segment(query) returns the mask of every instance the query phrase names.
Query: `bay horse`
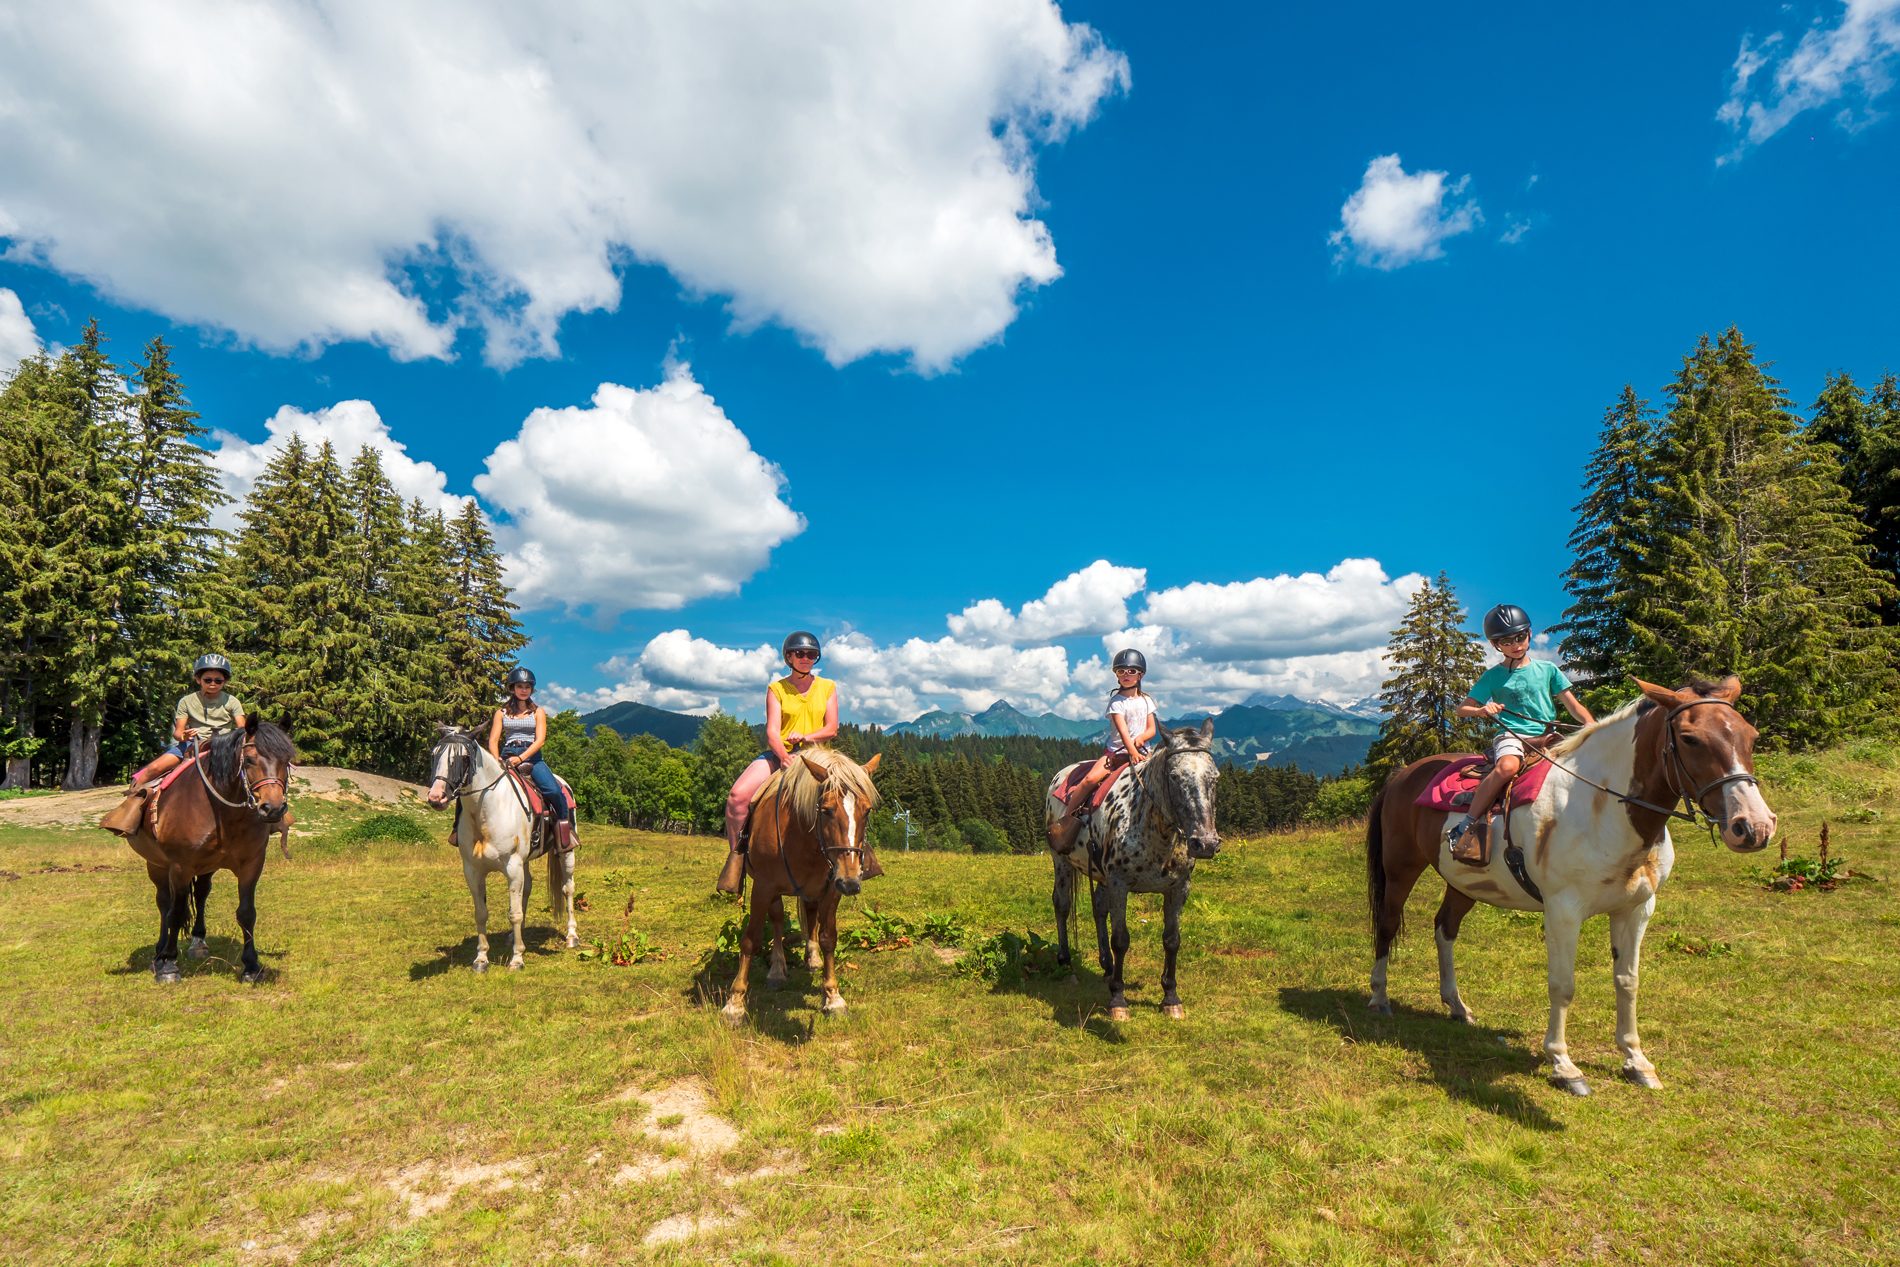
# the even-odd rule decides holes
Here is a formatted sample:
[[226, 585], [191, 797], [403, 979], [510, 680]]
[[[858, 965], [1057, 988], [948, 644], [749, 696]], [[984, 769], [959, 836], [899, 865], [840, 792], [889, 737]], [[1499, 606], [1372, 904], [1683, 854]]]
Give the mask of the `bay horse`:
[[1765, 803], [1752, 769], [1756, 732], [1735, 706], [1742, 684], [1734, 675], [1719, 683], [1697, 682], [1676, 690], [1637, 680], [1638, 698], [1547, 750], [1552, 767], [1534, 801], [1509, 811], [1510, 834], [1522, 849], [1522, 878], [1512, 872], [1496, 834], [1490, 862], [1482, 868], [1454, 861], [1443, 838], [1448, 813], [1417, 807], [1415, 801], [1453, 756], [1427, 757], [1392, 774], [1370, 808], [1367, 837], [1368, 894], [1374, 930], [1370, 1009], [1390, 1015], [1386, 983], [1390, 950], [1401, 929], [1406, 899], [1423, 871], [1435, 867], [1448, 886], [1434, 920], [1441, 994], [1454, 1019], [1468, 1023], [1474, 1018], [1458, 992], [1452, 954], [1461, 921], [1478, 900], [1503, 908], [1543, 912], [1550, 1011], [1544, 1043], [1552, 1085], [1576, 1095], [1589, 1095], [1588, 1084], [1568, 1053], [1565, 1025], [1574, 990], [1576, 948], [1582, 922], [1598, 913], [1609, 916], [1622, 1076], [1642, 1087], [1662, 1086], [1640, 1044], [1635, 1013], [1641, 944], [1658, 891], [1673, 869], [1674, 852], [1667, 824], [1672, 818], [1694, 822], [1699, 811], [1733, 852], [1749, 853], [1765, 848], [1776, 831], [1776, 817]]
[[860, 893], [869, 819], [879, 797], [871, 779], [882, 759], [879, 753], [862, 765], [836, 750], [820, 747], [801, 750], [762, 787], [751, 808], [745, 872], [753, 880], [749, 911], [740, 943], [738, 967], [721, 1014], [733, 1025], [745, 1020], [750, 964], [762, 948], [769, 924], [776, 924], [767, 982], [775, 988], [787, 979], [785, 897], [795, 897], [800, 902], [800, 926], [807, 939], [807, 968], [822, 964], [823, 1013], [836, 1016], [847, 1009], [836, 978], [837, 909], [841, 897]]
[[[1199, 729], [1170, 730], [1157, 722], [1157, 749], [1140, 765], [1119, 780], [1085, 822], [1069, 855], [1054, 855], [1053, 902], [1057, 921], [1059, 966], [1071, 964], [1069, 928], [1077, 875], [1090, 880], [1100, 964], [1110, 991], [1108, 1019], [1120, 1022], [1131, 1018], [1124, 994], [1124, 962], [1130, 940], [1126, 924], [1127, 897], [1131, 892], [1164, 894], [1162, 1013], [1175, 1020], [1186, 1015], [1176, 989], [1176, 965], [1180, 942], [1180, 917], [1188, 897], [1194, 862], [1215, 856], [1221, 843], [1216, 826], [1216, 784], [1220, 773], [1211, 751], [1213, 719], [1207, 718]], [[1047, 788], [1045, 821], [1052, 825], [1068, 810], [1060, 791], [1076, 764], [1057, 772]]]
[[236, 916], [243, 935], [241, 980], [251, 984], [263, 979], [254, 939], [256, 886], [263, 871], [270, 835], [287, 830], [287, 777], [296, 752], [285, 731], [252, 715], [242, 730], [227, 731], [199, 747], [192, 769], [180, 772], [167, 789], [146, 794], [137, 827], [124, 839], [146, 862], [162, 923], [154, 952], [153, 973], [158, 983], [179, 981], [178, 939], [190, 916], [190, 904], [195, 894], [198, 908], [190, 948], [192, 958], [205, 958], [203, 909], [215, 870], [229, 869], [237, 876], [239, 893]]
[[[460, 803], [455, 836], [474, 909], [477, 947], [472, 969], [484, 973], [488, 966], [486, 879], [490, 873], [501, 872], [507, 878], [512, 936], [509, 970], [520, 970], [524, 964], [523, 926], [526, 906], [532, 890], [531, 860], [534, 826], [526, 794], [472, 730], [439, 724], [438, 741], [430, 753], [427, 804], [436, 811]], [[574, 875], [579, 829], [575, 829], [576, 851], [547, 848], [550, 906], [557, 930], [565, 916], [567, 948], [580, 945], [575, 918]], [[565, 781], [560, 780], [564, 793], [571, 794]]]

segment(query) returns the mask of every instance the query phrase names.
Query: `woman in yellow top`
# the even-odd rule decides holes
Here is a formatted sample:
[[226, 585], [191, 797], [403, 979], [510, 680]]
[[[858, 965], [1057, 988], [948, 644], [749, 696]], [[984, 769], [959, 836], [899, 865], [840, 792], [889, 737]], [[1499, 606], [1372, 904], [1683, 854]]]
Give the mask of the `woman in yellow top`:
[[721, 893], [738, 893], [743, 875], [743, 833], [753, 799], [766, 780], [789, 761], [791, 753], [802, 747], [823, 743], [835, 737], [839, 728], [839, 711], [835, 682], [817, 677], [814, 671], [821, 654], [820, 642], [812, 633], [800, 630], [787, 635], [781, 647], [782, 657], [791, 672], [769, 684], [766, 699], [766, 737], [767, 749], [745, 768], [733, 785], [726, 804], [725, 817], [729, 853], [716, 886]]

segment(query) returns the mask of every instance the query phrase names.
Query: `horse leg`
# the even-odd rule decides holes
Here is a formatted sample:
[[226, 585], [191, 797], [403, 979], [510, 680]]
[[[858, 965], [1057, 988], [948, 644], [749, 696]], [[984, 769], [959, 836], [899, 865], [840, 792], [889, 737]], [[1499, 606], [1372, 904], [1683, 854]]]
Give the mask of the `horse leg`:
[[506, 873], [509, 885], [509, 911], [512, 931], [511, 956], [507, 966], [511, 970], [520, 970], [524, 965], [524, 942], [523, 929], [527, 902], [532, 883], [530, 866], [521, 852], [510, 856]]
[[561, 857], [562, 878], [558, 886], [550, 879], [551, 892], [556, 889], [561, 893], [566, 920], [566, 946], [571, 949], [579, 947], [575, 902], [575, 880], [578, 849], [578, 833], [576, 833], [574, 847], [564, 851], [557, 850]]
[[1124, 966], [1130, 939], [1126, 921], [1126, 907], [1129, 894], [1123, 881], [1112, 880], [1105, 888], [1110, 889], [1110, 914], [1112, 918], [1112, 959], [1109, 971], [1109, 1020], [1114, 1021], [1128, 1021], [1130, 1017], [1124, 993]]
[[154, 949], [153, 969], [156, 982], [173, 983], [181, 980], [176, 958], [173, 913], [175, 906], [168, 869], [148, 864], [148, 873], [155, 886], [155, 898], [160, 917], [160, 931]]
[[839, 900], [836, 890], [828, 890], [827, 897], [818, 904], [817, 922], [823, 959], [823, 1010], [826, 1015], [840, 1015], [846, 1011], [846, 1004], [839, 989], [836, 974], [837, 915]]
[[486, 872], [479, 867], [470, 852], [463, 851], [465, 878], [472, 897], [477, 946], [472, 968], [477, 973], [486, 972], [489, 962], [489, 950], [486, 928], [488, 917], [486, 893]]
[[237, 872], [238, 884], [238, 901], [236, 917], [243, 935], [240, 980], [248, 984], [255, 984], [262, 979], [263, 973], [254, 942], [254, 930], [256, 918], [255, 891], [264, 867], [268, 841], [266, 837], [254, 860], [247, 862], [243, 870]]
[[1636, 1003], [1641, 945], [1654, 904], [1653, 896], [1638, 907], [1610, 915], [1610, 922], [1617, 1006], [1617, 1044], [1624, 1056], [1623, 1075], [1629, 1081], [1650, 1089], [1659, 1089], [1662, 1085], [1651, 1063], [1642, 1052], [1636, 1021]]
[[1096, 928], [1098, 944], [1098, 964], [1105, 980], [1112, 975], [1114, 964], [1110, 949], [1109, 916], [1111, 897], [1109, 888], [1105, 882], [1091, 889], [1092, 913]]
[[766, 981], [769, 988], [777, 989], [784, 985], [788, 978], [786, 946], [789, 936], [790, 921], [782, 897], [774, 897], [768, 916], [768, 935], [771, 947], [770, 962]]
[[1163, 945], [1165, 956], [1161, 983], [1163, 990], [1162, 1006], [1164, 1015], [1171, 1019], [1182, 1019], [1186, 1013], [1176, 991], [1176, 963], [1181, 942], [1180, 917], [1190, 891], [1190, 880], [1184, 878], [1166, 893], [1164, 899], [1164, 918]]
[[807, 899], [800, 899], [800, 926], [806, 938], [806, 961], [808, 972], [817, 966], [821, 961], [822, 951], [818, 932], [819, 904], [815, 901]]
[[193, 960], [202, 960], [208, 957], [208, 945], [206, 937], [205, 908], [212, 885], [213, 874], [208, 873], [197, 878], [192, 888], [193, 908], [193, 922], [186, 954]]
[[1374, 939], [1374, 960], [1370, 981], [1369, 1010], [1390, 1016], [1392, 1007], [1387, 996], [1387, 976], [1391, 949], [1401, 932], [1405, 905], [1418, 879], [1430, 865], [1430, 854], [1412, 845], [1413, 833], [1386, 831], [1382, 843], [1371, 847], [1380, 851], [1375, 860], [1375, 899], [1373, 903]]
[[1454, 945], [1463, 917], [1475, 906], [1475, 899], [1448, 885], [1434, 920], [1434, 936], [1438, 958], [1441, 998], [1449, 1009], [1453, 1019], [1468, 1024], [1476, 1023], [1474, 1015], [1461, 998], [1457, 986], [1454, 963]]
[[1567, 1011], [1574, 997], [1575, 979], [1575, 960], [1582, 917], [1574, 902], [1546, 904], [1545, 932], [1550, 1015], [1543, 1049], [1552, 1062], [1549, 1077], [1552, 1084], [1574, 1095], [1589, 1095], [1590, 1089], [1580, 1070], [1569, 1057], [1566, 1039]]
[[1074, 868], [1063, 858], [1054, 858], [1054, 881], [1052, 898], [1056, 920], [1058, 946], [1056, 963], [1070, 969], [1070, 981], [1076, 980], [1073, 970], [1070, 941], [1070, 925], [1074, 899]]
[[730, 1024], [738, 1024], [745, 1019], [749, 970], [752, 960], [761, 948], [761, 939], [769, 913], [770, 900], [762, 898], [759, 885], [755, 882], [746, 924], [740, 940], [738, 969], [728, 991], [728, 1000], [721, 1013]]

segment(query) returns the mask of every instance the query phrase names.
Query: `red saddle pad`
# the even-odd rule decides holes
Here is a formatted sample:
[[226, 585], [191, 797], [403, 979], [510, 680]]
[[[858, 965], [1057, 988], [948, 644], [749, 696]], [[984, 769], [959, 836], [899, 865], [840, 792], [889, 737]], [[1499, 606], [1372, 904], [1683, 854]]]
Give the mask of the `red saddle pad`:
[[[1414, 802], [1418, 807], [1446, 812], [1459, 812], [1464, 807], [1453, 804], [1453, 797], [1476, 788], [1481, 779], [1472, 772], [1484, 759], [1477, 755], [1465, 755], [1457, 758], [1445, 766]], [[1525, 805], [1535, 799], [1553, 765], [1548, 761], [1537, 757], [1519, 775], [1509, 790], [1508, 797], [1510, 809]]]
[[[1119, 780], [1131, 769], [1132, 765], [1125, 764], [1114, 771], [1097, 786], [1090, 800], [1089, 809], [1092, 811], [1100, 807]], [[1083, 762], [1075, 767], [1061, 785], [1054, 790], [1058, 798], [1066, 801], [1075, 788], [1083, 782], [1092, 766], [1093, 762]]]

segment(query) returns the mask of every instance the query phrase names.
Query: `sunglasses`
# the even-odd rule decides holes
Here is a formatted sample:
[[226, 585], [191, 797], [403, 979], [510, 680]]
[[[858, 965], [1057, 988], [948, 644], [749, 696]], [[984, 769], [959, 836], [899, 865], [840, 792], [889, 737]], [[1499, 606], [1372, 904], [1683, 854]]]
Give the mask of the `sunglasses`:
[[1116, 675], [1134, 674], [1139, 676], [1142, 672], [1142, 669], [1131, 667], [1117, 667], [1114, 671]]
[[1526, 633], [1497, 638], [1493, 640], [1494, 644], [1500, 646], [1526, 644], [1530, 641], [1530, 635]]
[[820, 658], [820, 653], [816, 651], [804, 650], [795, 650], [789, 653], [790, 658], [797, 659], [805, 659], [816, 660]]
[[224, 677], [218, 676], [204, 675], [199, 678], [200, 683], [206, 685], [222, 685], [228, 680]]

